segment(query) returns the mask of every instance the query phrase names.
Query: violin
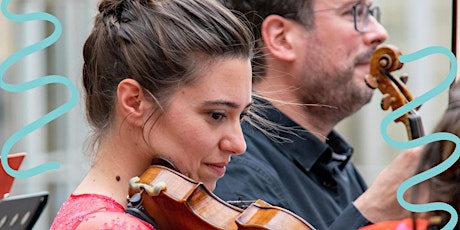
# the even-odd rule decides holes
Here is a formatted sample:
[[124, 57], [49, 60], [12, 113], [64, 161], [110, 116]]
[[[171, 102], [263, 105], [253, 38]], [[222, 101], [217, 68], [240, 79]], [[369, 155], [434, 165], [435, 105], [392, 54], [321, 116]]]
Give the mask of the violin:
[[[414, 99], [406, 85], [409, 76], [403, 75], [398, 78], [394, 77], [391, 72], [401, 69], [403, 65], [398, 58], [401, 54], [400, 50], [396, 47], [391, 45], [384, 45], [375, 50], [371, 58], [370, 65], [370, 73], [365, 80], [368, 86], [373, 89], [378, 89], [382, 93], [381, 108], [384, 110], [392, 109], [393, 111], [403, 106]], [[416, 112], [421, 106], [403, 115], [395, 120], [395, 122], [400, 122], [404, 124], [406, 128], [408, 139], [411, 140], [424, 136], [424, 131], [420, 115]], [[440, 222], [438, 218], [430, 218], [430, 225], [436, 226]], [[411, 216], [413, 226], [415, 226], [416, 218], [415, 214], [412, 211]], [[412, 197], [417, 197], [418, 190], [416, 189], [412, 191]]]
[[[391, 72], [401, 69], [403, 65], [398, 58], [401, 54], [400, 50], [396, 47], [391, 45], [386, 45], [380, 47], [374, 51], [370, 61], [370, 73], [365, 80], [367, 85], [373, 89], [378, 89], [383, 95], [381, 102], [381, 108], [384, 110], [392, 109], [393, 111], [403, 106], [414, 99], [406, 85], [408, 79], [408, 75], [403, 75], [399, 78], [394, 77]], [[411, 140], [424, 136], [424, 131], [420, 115], [416, 111], [421, 107], [415, 108], [417, 109], [412, 110], [395, 120], [395, 122], [400, 122], [404, 124], [406, 128], [408, 139]]]
[[136, 204], [141, 203], [144, 213], [155, 223], [154, 227], [161, 230], [168, 229], [199, 229], [212, 230], [216, 229], [241, 230], [247, 230], [266, 229], [279, 230], [283, 229], [310, 230], [314, 229], [310, 224], [295, 214], [289, 211], [276, 206], [272, 206], [262, 200], [258, 200], [250, 205], [244, 210], [229, 204], [220, 199], [206, 188], [201, 182], [197, 182], [170, 168], [160, 165], [152, 165], [139, 177], [135, 177], [130, 180], [130, 204], [134, 198]]

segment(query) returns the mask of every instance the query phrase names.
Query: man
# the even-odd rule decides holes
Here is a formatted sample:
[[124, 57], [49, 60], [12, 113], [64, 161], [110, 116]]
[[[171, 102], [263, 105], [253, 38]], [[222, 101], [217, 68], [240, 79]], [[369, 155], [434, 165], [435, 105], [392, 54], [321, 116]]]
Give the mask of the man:
[[365, 83], [365, 77], [369, 72], [369, 60], [374, 50], [387, 39], [387, 32], [379, 23], [380, 9], [372, 6], [370, 1], [339, 0], [222, 0], [226, 6], [239, 12], [246, 17], [254, 32], [256, 40], [256, 53], [253, 63], [255, 93], [263, 97], [255, 102], [261, 110], [258, 114], [268, 119], [269, 126], [261, 124], [254, 126], [244, 122], [243, 129], [247, 143], [247, 153], [232, 157], [225, 176], [218, 181], [215, 194], [225, 200], [240, 204], [258, 199], [288, 209], [302, 217], [318, 229], [355, 229], [373, 222], [407, 217], [410, 213], [399, 205], [396, 199], [396, 190], [403, 181], [413, 175], [420, 155], [414, 151], [408, 151], [396, 158], [377, 178], [369, 189], [351, 162], [352, 147], [333, 129], [339, 122], [356, 112], [371, 99], [373, 92]]

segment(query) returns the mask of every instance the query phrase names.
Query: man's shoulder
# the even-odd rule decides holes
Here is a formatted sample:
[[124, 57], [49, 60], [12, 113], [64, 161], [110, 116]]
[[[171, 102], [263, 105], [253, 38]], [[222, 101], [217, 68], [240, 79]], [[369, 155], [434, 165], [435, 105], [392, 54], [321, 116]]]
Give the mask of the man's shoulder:
[[223, 179], [223, 181], [230, 178], [241, 178], [242, 174], [247, 178], [266, 178], [266, 179], [274, 177], [277, 173], [276, 165], [282, 156], [283, 157], [275, 143], [274, 143], [265, 136], [258, 136], [250, 135], [246, 137], [247, 148], [244, 154], [238, 155], [232, 155], [230, 163], [227, 167], [227, 171]]
[[247, 146], [247, 151], [250, 152], [256, 153], [262, 151], [266, 151], [267, 147], [269, 149], [273, 149], [273, 147], [280, 144], [280, 141], [276, 139], [276, 134], [270, 132], [274, 132], [267, 129], [266, 131], [262, 131], [263, 128], [259, 127], [256, 127], [252, 125], [246, 123], [242, 126], [243, 128], [243, 132], [244, 136]]

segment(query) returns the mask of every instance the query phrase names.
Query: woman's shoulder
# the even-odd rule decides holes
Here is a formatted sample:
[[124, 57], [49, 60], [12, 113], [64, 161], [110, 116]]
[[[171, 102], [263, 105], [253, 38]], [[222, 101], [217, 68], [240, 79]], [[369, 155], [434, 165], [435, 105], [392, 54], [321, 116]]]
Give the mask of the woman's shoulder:
[[82, 221], [80, 223], [75, 229], [100, 229], [123, 230], [153, 230], [153, 227], [147, 223], [129, 214], [122, 212], [109, 212], [102, 211], [94, 213], [89, 215]]
[[128, 214], [124, 213], [124, 209], [123, 206], [111, 198], [106, 196], [95, 194], [82, 194], [80, 195], [71, 195], [62, 206], [53, 222], [51, 229], [154, 229], [152, 226], [137, 218]]

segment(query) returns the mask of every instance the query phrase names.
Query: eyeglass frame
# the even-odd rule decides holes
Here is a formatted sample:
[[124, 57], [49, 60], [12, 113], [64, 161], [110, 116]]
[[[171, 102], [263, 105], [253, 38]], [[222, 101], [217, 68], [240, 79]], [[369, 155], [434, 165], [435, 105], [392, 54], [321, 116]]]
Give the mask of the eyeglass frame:
[[[379, 6], [373, 6], [372, 8], [372, 4], [367, 5], [362, 2], [357, 2], [350, 7], [352, 7], [352, 11], [354, 24], [354, 29], [358, 32], [363, 33], [367, 31], [367, 28], [369, 20], [369, 16], [373, 16], [377, 21], [379, 23], [380, 23], [381, 15], [381, 11]], [[364, 24], [362, 29], [359, 29], [357, 23], [358, 20], [357, 17], [360, 17], [357, 12], [357, 7], [361, 6], [361, 5], [365, 7], [365, 16], [363, 20], [366, 20], [362, 22], [364, 23]], [[326, 11], [341, 9], [346, 8], [351, 6], [347, 6], [345, 7], [331, 8], [312, 11], [306, 12], [309, 13], [316, 13]]]
[[[361, 32], [362, 33], [367, 31], [367, 27], [369, 22], [369, 16], [371, 16], [375, 18], [378, 23], [380, 23], [381, 13], [380, 7], [378, 6], [365, 5], [364, 3], [360, 2], [358, 2], [352, 6], [353, 11], [354, 27], [357, 32]], [[359, 17], [357, 7], [361, 6], [359, 5], [364, 5], [365, 9], [365, 14], [362, 20], [363, 20], [363, 28], [359, 30], [357, 23], [357, 17]]]

